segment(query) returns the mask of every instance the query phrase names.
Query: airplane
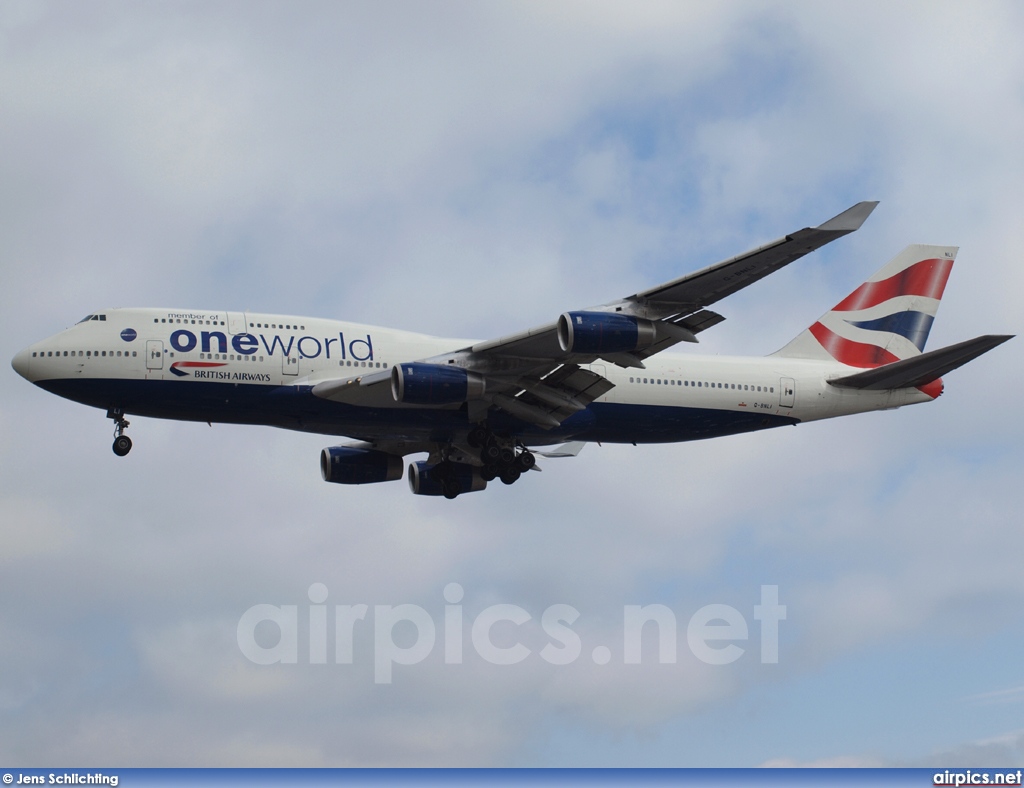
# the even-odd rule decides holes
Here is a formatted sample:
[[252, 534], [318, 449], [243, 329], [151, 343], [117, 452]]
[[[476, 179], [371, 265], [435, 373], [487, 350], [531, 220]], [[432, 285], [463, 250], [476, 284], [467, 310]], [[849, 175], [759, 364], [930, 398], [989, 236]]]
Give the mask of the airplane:
[[[451, 339], [335, 320], [218, 310], [111, 308], [92, 313], [74, 326], [18, 352], [11, 365], [23, 378], [52, 393], [105, 411], [115, 424], [114, 454], [125, 457], [132, 447], [126, 415], [193, 421], [264, 425], [349, 438], [348, 443], [323, 449], [319, 461], [324, 481], [352, 485], [393, 481], [406, 475], [413, 494], [453, 497], [483, 489], [496, 478], [509, 485], [537, 466], [536, 455], [552, 458], [575, 456], [586, 442], [659, 443], [705, 439], [932, 401], [943, 392], [942, 376], [1013, 337], [989, 334], [926, 353], [924, 347], [959, 247], [911, 245], [780, 350], [765, 357], [706, 357], [662, 352], [680, 343], [695, 343], [701, 333], [726, 319], [708, 307], [821, 247], [860, 228], [878, 202], [861, 202], [818, 226], [805, 228], [748, 252], [607, 304], [567, 312], [541, 326], [487, 341]], [[405, 456], [426, 452], [427, 458], [404, 466]]]

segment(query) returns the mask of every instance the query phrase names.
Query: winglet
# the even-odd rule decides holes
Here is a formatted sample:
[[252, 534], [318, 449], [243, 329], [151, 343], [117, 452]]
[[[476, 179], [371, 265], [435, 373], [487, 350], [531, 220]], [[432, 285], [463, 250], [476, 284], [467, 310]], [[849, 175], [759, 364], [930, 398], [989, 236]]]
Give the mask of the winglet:
[[864, 201], [860, 202], [821, 225], [816, 229], [824, 231], [837, 232], [843, 234], [853, 232], [860, 228], [865, 221], [879, 203], [878, 201]]

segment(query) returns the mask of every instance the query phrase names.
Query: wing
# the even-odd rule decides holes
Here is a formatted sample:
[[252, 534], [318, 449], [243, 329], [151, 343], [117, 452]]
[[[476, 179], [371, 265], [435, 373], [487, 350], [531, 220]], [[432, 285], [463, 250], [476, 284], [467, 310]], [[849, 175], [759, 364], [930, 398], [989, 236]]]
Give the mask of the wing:
[[[591, 308], [585, 311], [617, 313], [664, 322], [660, 328], [665, 339], [637, 356], [646, 357], [680, 341], [696, 341], [694, 335], [722, 321], [723, 317], [705, 308], [780, 269], [788, 264], [838, 238], [857, 230], [879, 203], [861, 202], [819, 226], [800, 230], [748, 252], [615, 302]], [[557, 340], [557, 321], [519, 333], [475, 345], [468, 349], [475, 354], [492, 353], [519, 358], [567, 358]], [[616, 364], [627, 359], [607, 359]]]
[[[546, 428], [555, 427], [609, 391], [614, 385], [587, 366], [600, 359], [624, 367], [644, 368], [642, 360], [682, 341], [697, 342], [696, 335], [726, 319], [707, 307], [834, 240], [859, 229], [878, 202], [861, 202], [817, 227], [801, 229], [761, 247], [658, 286], [609, 303], [577, 312], [570, 312], [545, 325], [422, 360], [426, 366], [462, 369], [483, 382], [477, 402], [470, 401], [470, 418], [495, 406], [522, 420]], [[387, 391], [385, 381], [375, 375], [368, 385], [345, 381], [322, 383], [313, 390], [318, 395], [347, 400], [369, 395], [380, 402]]]

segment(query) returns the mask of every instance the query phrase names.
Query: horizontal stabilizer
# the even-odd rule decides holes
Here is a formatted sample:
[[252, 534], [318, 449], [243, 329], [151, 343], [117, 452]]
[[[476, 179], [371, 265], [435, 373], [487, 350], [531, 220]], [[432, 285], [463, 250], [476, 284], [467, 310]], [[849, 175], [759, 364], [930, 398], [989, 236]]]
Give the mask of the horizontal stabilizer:
[[872, 390], [884, 390], [924, 386], [1010, 339], [1013, 335], [986, 335], [848, 376], [828, 381], [833, 386]]

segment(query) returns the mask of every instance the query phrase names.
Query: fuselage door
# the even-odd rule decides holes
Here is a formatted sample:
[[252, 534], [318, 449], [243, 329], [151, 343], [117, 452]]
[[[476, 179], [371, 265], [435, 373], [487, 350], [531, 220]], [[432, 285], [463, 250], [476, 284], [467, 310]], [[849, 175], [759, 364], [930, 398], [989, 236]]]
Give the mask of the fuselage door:
[[283, 374], [287, 375], [296, 376], [299, 370], [298, 350], [293, 348], [291, 354], [282, 356], [283, 368]]
[[163, 369], [163, 344], [162, 340], [147, 340], [146, 346], [147, 348], [147, 369], [152, 370], [156, 370]]
[[795, 404], [795, 380], [791, 378], [781, 378], [780, 383], [780, 407], [792, 408]]
[[247, 323], [245, 314], [237, 312], [228, 312], [227, 315], [228, 330], [230, 334], [234, 335], [247, 333]]

